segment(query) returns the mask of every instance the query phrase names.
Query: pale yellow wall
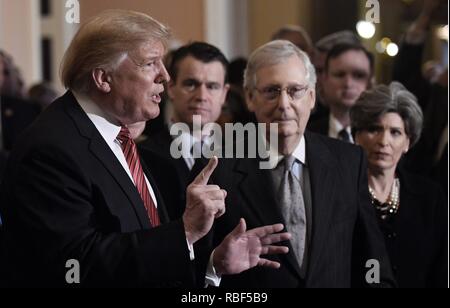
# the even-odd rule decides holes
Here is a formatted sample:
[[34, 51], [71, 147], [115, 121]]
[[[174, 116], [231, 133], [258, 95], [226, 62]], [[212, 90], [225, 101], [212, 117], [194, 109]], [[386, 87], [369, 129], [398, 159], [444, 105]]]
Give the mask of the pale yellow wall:
[[170, 26], [173, 32], [174, 37], [184, 43], [193, 40], [204, 40], [204, 11], [203, 0], [94, 0], [80, 0], [81, 23], [90, 17], [106, 9], [111, 9], [115, 8], [135, 10], [146, 13], [160, 21]]
[[23, 76], [26, 86], [27, 86], [40, 80], [41, 76], [40, 54], [39, 50], [40, 42], [39, 11], [39, 2], [34, 0], [0, 0], [0, 49], [6, 50], [14, 59], [15, 64], [18, 66]]
[[293, 24], [303, 26], [308, 31], [310, 31], [311, 23], [311, 0], [280, 0], [276, 1], [270, 0], [249, 0], [249, 32], [250, 50], [253, 50], [257, 47], [269, 41], [271, 36], [277, 29], [286, 24]]

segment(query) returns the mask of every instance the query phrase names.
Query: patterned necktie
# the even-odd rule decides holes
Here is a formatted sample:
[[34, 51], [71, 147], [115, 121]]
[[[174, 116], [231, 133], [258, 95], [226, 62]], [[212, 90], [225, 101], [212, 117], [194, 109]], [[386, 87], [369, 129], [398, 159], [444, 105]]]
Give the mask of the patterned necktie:
[[127, 127], [122, 127], [120, 132], [117, 138], [120, 141], [122, 149], [131, 173], [133, 179], [136, 187], [140, 195], [147, 212], [150, 222], [153, 227], [160, 225], [160, 221], [157, 209], [152, 198], [148, 188], [138, 154], [136, 145], [132, 138], [131, 139], [130, 133]]
[[338, 134], [339, 139], [345, 142], [346, 142], [350, 143], [351, 141], [350, 136], [347, 130], [345, 128], [341, 130]]
[[[280, 162], [278, 167], [274, 170], [274, 174], [279, 180], [278, 200], [280, 200], [281, 210], [288, 231], [292, 234], [291, 243], [298, 262], [299, 266], [302, 267], [304, 259], [306, 235], [306, 216], [303, 195], [299, 179], [293, 174], [292, 170], [293, 166], [296, 161], [295, 157], [288, 155]], [[277, 180], [275, 177], [275, 184]]]

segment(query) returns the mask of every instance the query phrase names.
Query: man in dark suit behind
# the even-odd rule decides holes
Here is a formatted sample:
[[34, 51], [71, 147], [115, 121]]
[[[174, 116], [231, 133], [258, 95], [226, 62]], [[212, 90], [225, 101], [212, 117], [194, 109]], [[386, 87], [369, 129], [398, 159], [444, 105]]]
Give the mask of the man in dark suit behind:
[[334, 138], [353, 143], [353, 139], [351, 134], [349, 113], [351, 108], [356, 102], [362, 92], [369, 88], [373, 76], [374, 66], [374, 57], [365, 47], [358, 43], [341, 43], [334, 46], [327, 54], [324, 70], [322, 77], [321, 97], [323, 101], [329, 108], [329, 114], [328, 114], [309, 122], [307, 127], [310, 131]]
[[[4, 261], [6, 274], [1, 277], [7, 286], [68, 286], [67, 277], [74, 279], [77, 275], [69, 271], [79, 261], [79, 283], [83, 286], [147, 286], [158, 287], [203, 285], [207, 283], [216, 284], [214, 276], [239, 272], [257, 265], [276, 267], [280, 265], [259, 257], [261, 249], [270, 253], [284, 253], [287, 248], [271, 246], [272, 242], [289, 238], [289, 234], [271, 235], [283, 229], [282, 224], [247, 231], [243, 222], [220, 244], [208, 266], [209, 271], [205, 281], [195, 281], [194, 263], [209, 258], [195, 253], [193, 244], [209, 232], [214, 220], [223, 214], [226, 192], [216, 186], [206, 185], [218, 159], [214, 157], [187, 189], [187, 206], [182, 218], [169, 223], [165, 207], [154, 179], [141, 163], [129, 128], [131, 124], [155, 118], [159, 112], [160, 93], [169, 77], [162, 61], [169, 35], [166, 27], [147, 15], [131, 11], [111, 10], [94, 17], [81, 27], [67, 50], [62, 67], [62, 80], [69, 91], [51, 105], [25, 133], [11, 153], [2, 187], [0, 209], [4, 225]], [[244, 244], [241, 240], [249, 237], [258, 239]]]
[[[283, 221], [292, 235], [289, 254], [273, 258], [283, 266], [277, 271], [266, 269], [253, 269], [240, 275], [225, 277], [221, 286], [246, 287], [358, 287], [367, 286], [371, 275], [365, 275], [371, 269], [366, 267], [367, 260], [377, 260], [380, 282], [372, 286], [394, 285], [393, 278], [382, 235], [378, 227], [374, 210], [370, 204], [367, 186], [366, 160], [360, 148], [343, 142], [304, 131], [315, 102], [315, 71], [307, 55], [289, 41], [273, 41], [257, 49], [250, 58], [245, 75], [245, 84], [248, 108], [255, 113], [259, 123], [278, 123], [278, 148], [270, 148], [270, 157], [276, 162], [274, 170], [261, 169], [261, 159], [248, 159], [224, 160], [213, 176], [213, 181], [227, 190], [227, 213], [217, 220], [214, 228], [216, 240], [220, 240], [242, 216], [250, 227], [254, 227], [277, 221]], [[264, 140], [270, 140], [268, 131], [264, 136]]]
[[[168, 183], [161, 183], [161, 190], [163, 198], [167, 205], [169, 217], [176, 220], [184, 213], [185, 197], [185, 191], [190, 181], [196, 174], [204, 161], [200, 160], [194, 160], [193, 150], [196, 143], [210, 145], [214, 142], [221, 142], [221, 140], [214, 140], [208, 136], [202, 136], [202, 140], [197, 140], [193, 133], [193, 116], [201, 116], [201, 126], [210, 123], [214, 123], [218, 120], [228, 92], [229, 86], [226, 82], [227, 78], [228, 61], [221, 51], [216, 47], [204, 42], [194, 42], [179, 48], [173, 52], [169, 68], [169, 73], [172, 78], [168, 84], [168, 95], [173, 111], [170, 121], [165, 128], [140, 144], [143, 160], [148, 164], [154, 175], [169, 180]], [[171, 155], [171, 145], [175, 138], [182, 138], [183, 142], [192, 145], [189, 155], [176, 159]], [[178, 136], [171, 136], [170, 131], [171, 126], [176, 123], [186, 124], [191, 129]], [[165, 165], [172, 165], [170, 169]]]

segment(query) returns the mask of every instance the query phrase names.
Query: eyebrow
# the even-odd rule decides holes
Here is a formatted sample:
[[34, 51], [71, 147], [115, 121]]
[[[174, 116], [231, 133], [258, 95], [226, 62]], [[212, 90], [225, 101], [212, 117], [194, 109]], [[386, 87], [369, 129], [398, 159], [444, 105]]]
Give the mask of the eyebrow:
[[201, 84], [201, 83], [210, 84], [219, 84], [220, 86], [221, 82], [219, 81], [214, 81], [208, 80], [204, 81], [204, 82], [197, 79], [197, 78], [192, 77], [189, 77], [182, 79], [183, 84], [185, 82], [193, 82]]
[[265, 89], [274, 87], [279, 88], [290, 87], [288, 88], [295, 87], [299, 87], [301, 88], [308, 87], [307, 82], [306, 84], [294, 83], [289, 83], [285, 86], [283, 86], [279, 84], [274, 83], [272, 84], [268, 84], [264, 86], [261, 87], [261, 89]]
[[[405, 130], [401, 127], [391, 126], [386, 127], [389, 129]], [[368, 127], [381, 128], [385, 129], [383, 128], [385, 128], [383, 125], [379, 124], [375, 124], [371, 126]]]

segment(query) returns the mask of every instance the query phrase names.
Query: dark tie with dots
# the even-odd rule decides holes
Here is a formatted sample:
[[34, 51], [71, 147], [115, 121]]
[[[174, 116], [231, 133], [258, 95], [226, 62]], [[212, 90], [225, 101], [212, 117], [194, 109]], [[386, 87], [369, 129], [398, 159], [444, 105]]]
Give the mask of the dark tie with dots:
[[140, 195], [149, 218], [150, 222], [153, 227], [160, 225], [160, 221], [157, 209], [154, 202], [152, 198], [145, 179], [143, 171], [138, 154], [136, 145], [130, 135], [128, 128], [122, 127], [120, 132], [117, 138], [120, 141], [122, 149], [131, 173], [133, 179], [136, 187]]

